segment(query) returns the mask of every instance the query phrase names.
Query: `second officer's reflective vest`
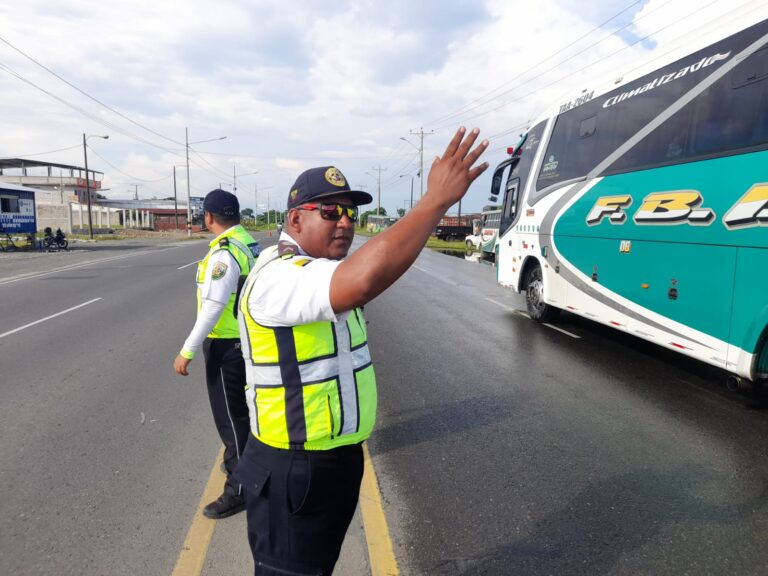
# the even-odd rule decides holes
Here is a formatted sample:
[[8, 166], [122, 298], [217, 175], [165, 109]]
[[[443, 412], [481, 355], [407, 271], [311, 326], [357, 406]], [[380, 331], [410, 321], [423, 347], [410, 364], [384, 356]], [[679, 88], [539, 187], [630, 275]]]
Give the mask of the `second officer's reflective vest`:
[[[209, 244], [209, 251], [203, 260], [198, 263], [196, 281], [198, 285], [197, 296], [198, 312], [201, 304], [201, 297], [200, 287], [204, 282], [209, 259], [217, 250], [228, 250], [240, 267], [239, 275], [247, 275], [253, 266], [255, 259], [259, 254], [260, 248], [258, 244], [240, 224], [227, 230]], [[230, 339], [239, 337], [238, 324], [233, 312], [236, 301], [236, 294], [232, 293], [219, 319], [208, 336], [210, 338], [225, 338]]]
[[271, 327], [258, 324], [248, 311], [248, 300], [257, 279], [262, 273], [280, 273], [272, 267], [278, 258], [300, 266], [309, 264], [313, 258], [295, 255], [281, 246], [282, 257], [272, 247], [264, 251], [245, 283], [240, 301], [238, 318], [247, 379], [246, 398], [249, 407], [252, 433], [258, 440], [273, 447], [286, 449], [326, 450], [363, 441], [369, 436], [374, 426], [376, 409], [376, 382], [367, 342], [367, 333], [362, 309], [355, 309], [340, 318], [338, 322], [323, 321], [289, 327]]

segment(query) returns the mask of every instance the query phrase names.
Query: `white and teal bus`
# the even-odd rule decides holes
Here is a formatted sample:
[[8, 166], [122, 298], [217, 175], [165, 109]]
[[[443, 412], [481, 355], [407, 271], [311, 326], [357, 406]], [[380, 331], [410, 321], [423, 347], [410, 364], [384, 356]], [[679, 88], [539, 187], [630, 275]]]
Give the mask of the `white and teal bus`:
[[537, 321], [549, 322], [563, 309], [729, 370], [732, 380], [768, 381], [768, 19], [642, 77], [602, 92], [587, 91], [533, 123], [510, 157], [495, 169], [491, 194], [503, 196], [496, 269], [498, 282], [526, 295], [528, 314]]
[[480, 251], [483, 256], [487, 256], [494, 257], [497, 243], [501, 217], [501, 208], [495, 207], [484, 209], [479, 220], [473, 220], [473, 234], [465, 238], [465, 243], [468, 249], [474, 249]]

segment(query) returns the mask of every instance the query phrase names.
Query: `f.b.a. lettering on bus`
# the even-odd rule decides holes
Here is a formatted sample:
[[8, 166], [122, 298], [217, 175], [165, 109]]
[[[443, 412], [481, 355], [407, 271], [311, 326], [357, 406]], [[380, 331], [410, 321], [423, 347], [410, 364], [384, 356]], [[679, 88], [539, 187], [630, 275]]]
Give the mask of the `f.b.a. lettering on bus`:
[[[717, 218], [714, 210], [703, 206], [704, 198], [701, 193], [695, 190], [676, 190], [664, 192], [655, 192], [645, 196], [632, 218], [635, 224], [642, 225], [709, 225]], [[752, 186], [726, 213], [721, 220], [727, 229], [734, 229], [768, 225], [768, 183], [759, 183]], [[633, 204], [633, 197], [628, 194], [617, 195], [599, 197], [586, 217], [586, 225], [593, 226], [601, 224], [605, 219], [613, 225], [621, 225], [627, 221], [627, 209]]]

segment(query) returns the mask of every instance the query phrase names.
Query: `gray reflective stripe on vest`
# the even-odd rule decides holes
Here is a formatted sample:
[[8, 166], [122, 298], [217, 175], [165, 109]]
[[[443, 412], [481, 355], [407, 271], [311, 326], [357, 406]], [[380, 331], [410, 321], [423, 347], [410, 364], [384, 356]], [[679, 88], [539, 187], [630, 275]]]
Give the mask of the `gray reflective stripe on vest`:
[[[303, 384], [326, 381], [336, 377], [345, 370], [338, 357], [332, 357], [319, 360], [299, 365], [299, 370]], [[283, 386], [280, 365], [253, 365], [246, 362], [246, 367], [249, 382], [258, 382], [258, 386]], [[347, 371], [352, 374], [354, 370], [358, 370], [371, 363], [370, 353], [367, 345], [351, 352], [351, 367]], [[247, 343], [243, 342], [243, 355], [250, 353]]]
[[[359, 426], [358, 401], [355, 379], [353, 357], [350, 344], [351, 338], [346, 317], [341, 321], [335, 324], [337, 333], [338, 351], [339, 387], [341, 396], [343, 420], [342, 435], [356, 432]], [[360, 349], [367, 350], [367, 346]], [[371, 358], [368, 354], [368, 363]]]
[[249, 416], [252, 434], [260, 435], [258, 424], [258, 415], [255, 404], [255, 392], [250, 386], [246, 386], [245, 391], [246, 404], [247, 404], [249, 412]]
[[254, 260], [253, 254], [250, 249], [241, 242], [233, 237], [227, 237], [229, 243], [235, 245], [248, 259], [248, 265], [249, 271], [253, 268]]

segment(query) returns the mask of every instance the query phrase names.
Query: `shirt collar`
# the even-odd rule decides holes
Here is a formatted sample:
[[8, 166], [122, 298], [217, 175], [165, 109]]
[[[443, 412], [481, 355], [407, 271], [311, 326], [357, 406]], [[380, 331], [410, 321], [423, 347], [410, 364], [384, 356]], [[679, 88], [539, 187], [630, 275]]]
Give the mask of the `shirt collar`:
[[231, 231], [241, 225], [237, 224], [229, 228], [223, 232], [215, 238], [209, 243], [209, 247], [213, 247], [218, 244], [219, 240], [223, 238], [225, 236]]
[[282, 231], [278, 240], [279, 242], [283, 241], [284, 242], [289, 242], [297, 247], [300, 255], [309, 256], [307, 252], [305, 252], [295, 239], [292, 238], [286, 231]]

